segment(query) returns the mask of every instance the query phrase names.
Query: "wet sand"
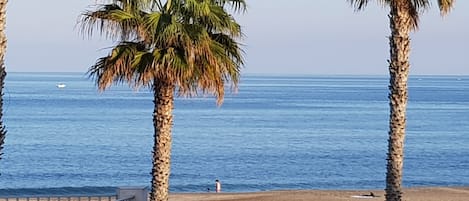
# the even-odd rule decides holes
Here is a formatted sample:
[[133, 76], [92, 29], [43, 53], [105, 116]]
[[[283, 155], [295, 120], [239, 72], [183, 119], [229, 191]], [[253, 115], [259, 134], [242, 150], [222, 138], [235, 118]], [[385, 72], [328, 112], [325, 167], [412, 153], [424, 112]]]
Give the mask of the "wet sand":
[[[170, 195], [170, 201], [358, 201], [362, 200], [375, 201], [384, 201], [384, 190], [362, 190], [358, 191], [336, 190], [306, 190], [296, 191], [292, 190], [290, 191], [270, 191], [250, 193], [178, 193]], [[436, 188], [409, 188], [404, 190], [404, 200], [409, 201], [469, 201], [469, 187], [453, 188], [440, 187]], [[371, 191], [376, 197], [360, 196], [370, 194]]]

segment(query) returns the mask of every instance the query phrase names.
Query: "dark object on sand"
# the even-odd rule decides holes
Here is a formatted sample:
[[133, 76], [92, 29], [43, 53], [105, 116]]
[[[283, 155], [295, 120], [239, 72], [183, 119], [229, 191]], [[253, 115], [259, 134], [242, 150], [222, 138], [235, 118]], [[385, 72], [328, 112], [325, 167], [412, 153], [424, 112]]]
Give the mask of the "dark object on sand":
[[365, 194], [360, 196], [373, 197], [378, 197], [380, 196], [376, 196], [373, 192], [368, 193], [370, 194]]

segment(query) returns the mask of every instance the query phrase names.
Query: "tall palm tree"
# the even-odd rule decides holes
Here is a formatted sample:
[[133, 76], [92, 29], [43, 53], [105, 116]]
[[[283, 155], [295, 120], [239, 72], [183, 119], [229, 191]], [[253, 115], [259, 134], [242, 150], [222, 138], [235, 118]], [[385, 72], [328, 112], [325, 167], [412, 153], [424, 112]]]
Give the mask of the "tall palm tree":
[[3, 123], [3, 93], [4, 83], [6, 76], [6, 72], [4, 63], [6, 50], [7, 41], [5, 33], [6, 21], [6, 14], [7, 0], [0, 0], [0, 159], [3, 154], [2, 152], [4, 141], [6, 135], [6, 131], [5, 127]]
[[104, 90], [115, 82], [127, 82], [133, 87], [145, 86], [152, 88], [154, 95], [154, 110], [153, 114], [154, 136], [152, 177], [150, 201], [168, 201], [171, 154], [174, 94], [190, 96], [199, 93], [212, 93], [217, 99], [217, 104], [222, 104], [226, 82], [232, 82], [232, 88], [236, 90], [243, 61], [240, 45], [236, 40], [242, 36], [241, 27], [226, 10], [226, 5], [230, 5], [236, 11], [244, 11], [246, 7], [244, 0], [168, 0], [164, 2], [153, 0], [114, 0], [109, 4], [100, 5], [93, 11], [88, 11], [83, 14], [82, 23], [82, 31], [87, 34], [91, 34], [96, 30], [108, 37], [118, 40], [118, 44], [113, 47], [109, 55], [98, 59], [96, 63], [89, 70], [90, 75], [94, 77], [100, 90]]
[[[409, 33], [418, 28], [419, 18], [420, 14], [429, 8], [430, 4], [429, 0], [377, 0], [383, 4], [389, 6], [390, 10], [389, 16], [391, 33], [389, 40], [390, 49], [389, 70], [390, 75], [389, 94], [390, 108], [389, 131], [387, 162], [386, 185], [386, 201], [400, 201], [402, 198], [402, 185], [404, 144], [406, 123], [406, 111], [408, 96], [408, 86], [407, 86], [410, 64], [409, 65], [410, 45], [410, 38]], [[447, 14], [451, 9], [455, 0], [438, 0], [437, 2], [442, 15]], [[358, 10], [362, 10], [372, 0], [347, 0]]]

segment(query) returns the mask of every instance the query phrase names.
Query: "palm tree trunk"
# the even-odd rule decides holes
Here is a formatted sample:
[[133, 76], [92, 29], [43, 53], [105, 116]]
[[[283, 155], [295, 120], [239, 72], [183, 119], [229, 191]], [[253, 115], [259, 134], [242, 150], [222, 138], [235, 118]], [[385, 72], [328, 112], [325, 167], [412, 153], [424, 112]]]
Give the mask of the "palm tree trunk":
[[153, 88], [154, 90], [154, 111], [153, 115], [154, 133], [153, 161], [152, 174], [152, 181], [150, 197], [150, 201], [168, 201], [169, 191], [169, 183], [171, 155], [172, 134], [173, 117], [172, 113], [174, 105], [174, 85], [170, 82], [155, 80]]
[[390, 58], [389, 64], [390, 80], [389, 91], [390, 110], [389, 131], [386, 180], [386, 201], [401, 201], [402, 197], [402, 184], [404, 153], [404, 146], [406, 122], [406, 109], [408, 97], [408, 92], [407, 83], [410, 65], [409, 63], [410, 47], [410, 39], [409, 35], [411, 28], [411, 17], [409, 14], [409, 5], [406, 0], [398, 0], [396, 1], [391, 1], [390, 20], [391, 35], [390, 40]]
[[1, 159], [4, 141], [6, 135], [6, 131], [5, 127], [3, 123], [3, 95], [4, 83], [6, 76], [6, 72], [4, 62], [5, 58], [6, 48], [7, 41], [5, 33], [6, 19], [6, 10], [7, 0], [0, 0], [0, 159]]

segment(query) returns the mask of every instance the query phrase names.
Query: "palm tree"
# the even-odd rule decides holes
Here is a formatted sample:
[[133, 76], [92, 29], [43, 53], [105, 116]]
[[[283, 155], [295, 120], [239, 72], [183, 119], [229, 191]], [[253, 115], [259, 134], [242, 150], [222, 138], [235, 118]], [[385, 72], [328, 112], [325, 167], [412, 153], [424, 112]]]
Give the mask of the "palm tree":
[[4, 141], [6, 135], [6, 131], [5, 127], [3, 123], [3, 93], [4, 83], [6, 76], [6, 72], [4, 63], [6, 50], [7, 41], [5, 33], [6, 19], [6, 14], [7, 0], [0, 0], [0, 159], [3, 154], [2, 152]]
[[83, 14], [82, 23], [82, 31], [86, 34], [91, 34], [96, 30], [108, 37], [118, 40], [118, 44], [113, 47], [109, 55], [98, 59], [96, 63], [89, 70], [90, 75], [94, 77], [100, 90], [104, 90], [115, 82], [127, 82], [131, 86], [137, 88], [142, 86], [152, 88], [154, 95], [154, 110], [153, 114], [154, 136], [152, 176], [150, 201], [168, 201], [171, 154], [174, 95], [176, 91], [180, 95], [191, 96], [200, 93], [212, 93], [217, 99], [217, 105], [222, 104], [226, 82], [232, 82], [232, 88], [236, 89], [240, 74], [240, 68], [243, 64], [242, 51], [239, 44], [236, 40], [242, 36], [241, 27], [226, 10], [226, 5], [230, 5], [236, 11], [244, 11], [246, 7], [244, 0], [168, 0], [164, 2], [153, 0], [114, 0], [109, 4], [99, 5], [95, 11], [88, 11]]
[[[386, 201], [400, 201], [402, 197], [402, 186], [403, 164], [404, 145], [406, 122], [406, 111], [408, 96], [408, 89], [407, 84], [410, 65], [409, 63], [410, 47], [410, 38], [409, 33], [418, 28], [419, 18], [421, 13], [429, 8], [430, 4], [429, 0], [377, 0], [383, 4], [389, 6], [390, 10], [389, 16], [391, 33], [389, 39], [390, 49], [389, 70], [390, 76], [389, 93], [390, 109], [389, 132], [387, 160], [386, 187]], [[455, 0], [437, 0], [442, 15], [447, 14], [451, 9]], [[372, 0], [347, 0], [358, 10], [362, 10]]]

